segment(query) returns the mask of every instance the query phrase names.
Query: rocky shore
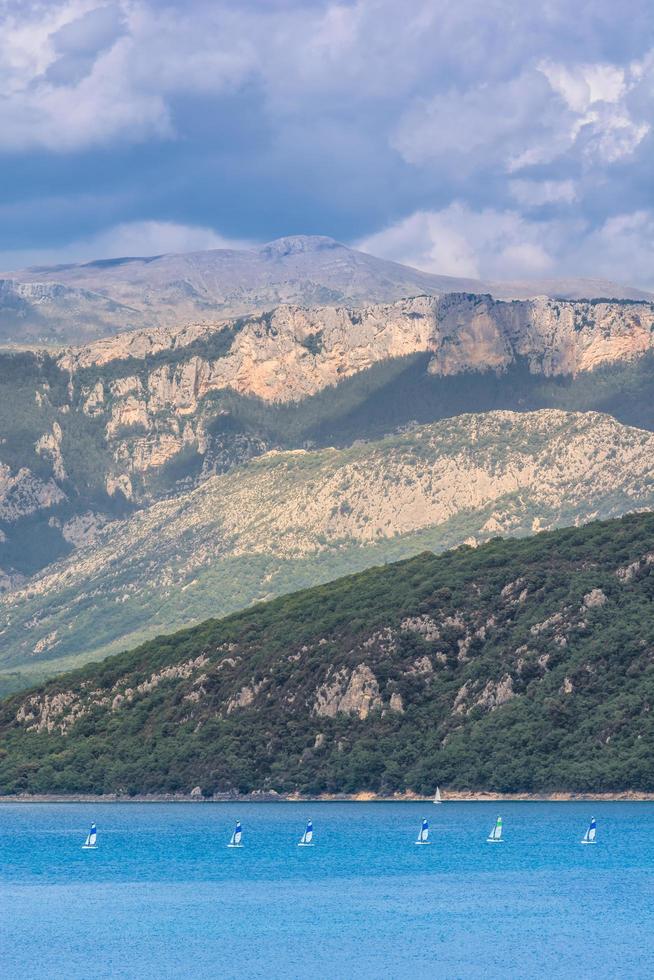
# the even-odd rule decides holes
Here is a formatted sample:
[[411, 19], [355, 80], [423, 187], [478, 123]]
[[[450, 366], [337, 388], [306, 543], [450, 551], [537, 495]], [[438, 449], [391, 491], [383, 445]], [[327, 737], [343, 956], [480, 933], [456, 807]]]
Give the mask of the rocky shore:
[[[205, 797], [200, 791], [187, 794], [148, 794], [128, 796], [113, 794], [21, 794], [9, 796], [0, 796], [0, 804], [15, 803], [192, 803], [257, 802], [416, 802], [432, 803], [432, 798], [409, 793], [388, 796], [367, 792], [352, 794], [320, 794], [316, 795], [280, 794], [273, 791], [255, 791], [249, 794], [223, 793]], [[560, 792], [550, 793], [502, 793], [479, 791], [442, 791], [443, 802], [585, 802], [654, 802], [654, 792], [639, 792], [630, 790], [614, 793], [590, 793]]]

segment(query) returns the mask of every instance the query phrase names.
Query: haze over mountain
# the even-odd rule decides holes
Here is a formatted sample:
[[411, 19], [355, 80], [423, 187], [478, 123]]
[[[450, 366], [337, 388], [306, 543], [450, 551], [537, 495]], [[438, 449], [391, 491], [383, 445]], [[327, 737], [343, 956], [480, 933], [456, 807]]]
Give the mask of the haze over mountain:
[[498, 298], [525, 298], [542, 295], [572, 299], [601, 298], [652, 300], [652, 294], [604, 280], [578, 279], [495, 282], [436, 275], [375, 257], [321, 236], [289, 236], [252, 249], [237, 250], [221, 249], [183, 254], [107, 259], [80, 264], [39, 267], [0, 274], [0, 343], [53, 344], [80, 344], [99, 337], [140, 328], [168, 327], [179, 329], [189, 324], [245, 315], [287, 304], [307, 306], [347, 305], [358, 306], [391, 301], [420, 294], [441, 295], [448, 292], [489, 293]]

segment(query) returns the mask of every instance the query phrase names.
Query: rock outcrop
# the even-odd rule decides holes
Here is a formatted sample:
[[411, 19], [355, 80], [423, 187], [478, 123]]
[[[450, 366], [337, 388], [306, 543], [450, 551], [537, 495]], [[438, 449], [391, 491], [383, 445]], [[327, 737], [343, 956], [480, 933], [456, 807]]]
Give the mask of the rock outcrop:
[[9, 467], [0, 463], [0, 522], [13, 522], [42, 510], [46, 510], [65, 499], [65, 494], [53, 479], [45, 481], [37, 477], [25, 466], [14, 472]]
[[[314, 709], [316, 716], [334, 718], [338, 714], [354, 714], [364, 721], [371, 711], [382, 706], [382, 702], [378, 682], [370, 667], [365, 664], [360, 664], [350, 672], [344, 669], [337, 672], [331, 677], [316, 691]], [[393, 708], [399, 710], [397, 699]]]
[[[503, 371], [519, 358], [525, 358], [533, 374], [574, 375], [602, 364], [636, 357], [654, 347], [654, 304], [646, 303], [563, 301], [540, 298], [528, 301], [500, 302], [487, 295], [451, 294], [440, 298], [425, 296], [357, 309], [343, 307], [307, 308], [286, 306], [232, 324], [198, 325], [177, 333], [169, 329], [124, 335], [64, 353], [57, 363], [75, 378], [82, 369], [146, 358], [165, 351], [174, 354], [173, 360], [149, 372], [144, 382], [139, 374], [116, 381], [105, 398], [97, 382], [80, 392], [87, 412], [97, 413], [103, 402], [122, 402], [121, 415], [111, 416], [110, 428], [146, 424], [147, 403], [152, 413], [176, 410], [182, 417], [196, 413], [200, 401], [211, 391], [226, 388], [270, 402], [298, 401], [380, 362], [418, 352], [432, 353], [428, 371], [433, 374], [447, 376], [473, 371]], [[234, 338], [219, 358], [196, 356], [193, 344], [231, 330]]]
[[[110, 458], [107, 489], [112, 495], [119, 489], [134, 500], [134, 475], [146, 477], [188, 451], [205, 458], [213, 446], [210, 431], [217, 410], [211, 398], [225, 391], [273, 405], [296, 403], [333, 387], [375, 365], [416, 354], [429, 354], [428, 373], [442, 377], [489, 372], [502, 373], [518, 362], [527, 364], [532, 375], [575, 376], [603, 365], [632, 359], [654, 348], [654, 306], [646, 303], [568, 302], [545, 299], [506, 303], [484, 296], [454, 294], [439, 298], [426, 296], [356, 309], [342, 307], [304, 308], [287, 306], [236, 322], [194, 325], [177, 332], [170, 328], [128, 333], [61, 354], [56, 365], [69, 376], [70, 405], [101, 426]], [[39, 440], [36, 451], [50, 456], [58, 474], [66, 473], [55, 421]], [[267, 447], [242, 441], [243, 460]]]

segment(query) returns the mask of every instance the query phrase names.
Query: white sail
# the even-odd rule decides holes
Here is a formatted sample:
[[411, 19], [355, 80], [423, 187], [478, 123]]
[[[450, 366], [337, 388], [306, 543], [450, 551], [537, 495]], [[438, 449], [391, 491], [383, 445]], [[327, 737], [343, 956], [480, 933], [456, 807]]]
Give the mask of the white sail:
[[427, 819], [423, 819], [416, 844], [429, 844], [429, 827]]
[[82, 847], [84, 849], [95, 849], [97, 846], [97, 829], [95, 823], [93, 823], [89, 832]]
[[307, 824], [298, 846], [308, 846], [312, 845], [313, 833], [313, 825], [310, 819]]
[[596, 843], [596, 821], [594, 817], [592, 817], [589, 826], [584, 835], [581, 842], [583, 844], [592, 844]]
[[440, 790], [438, 786], [437, 785], [433, 801], [434, 804], [440, 804], [442, 801]]
[[487, 839], [487, 842], [491, 842], [494, 843], [498, 842], [502, 842], [502, 819], [499, 815]]
[[242, 828], [239, 820], [236, 825], [230, 840], [228, 847], [238, 847], [242, 846], [241, 839], [242, 841]]

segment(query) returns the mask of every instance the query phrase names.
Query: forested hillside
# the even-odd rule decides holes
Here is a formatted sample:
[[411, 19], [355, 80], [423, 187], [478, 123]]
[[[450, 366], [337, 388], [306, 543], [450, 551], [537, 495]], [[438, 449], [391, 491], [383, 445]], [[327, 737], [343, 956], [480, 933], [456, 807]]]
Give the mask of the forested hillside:
[[61, 677], [29, 693], [10, 697], [0, 707], [0, 792], [113, 792], [130, 794], [160, 791], [247, 792], [258, 790], [317, 792], [432, 790], [434, 786], [504, 791], [603, 790], [654, 790], [654, 515], [644, 514], [514, 541], [499, 540], [438, 556], [429, 553], [253, 607], [247, 611], [147, 643], [137, 649]]

